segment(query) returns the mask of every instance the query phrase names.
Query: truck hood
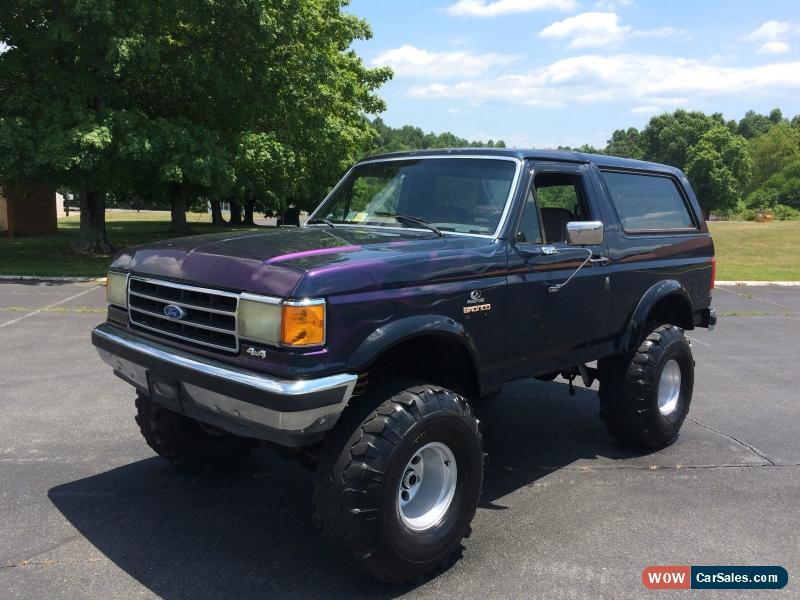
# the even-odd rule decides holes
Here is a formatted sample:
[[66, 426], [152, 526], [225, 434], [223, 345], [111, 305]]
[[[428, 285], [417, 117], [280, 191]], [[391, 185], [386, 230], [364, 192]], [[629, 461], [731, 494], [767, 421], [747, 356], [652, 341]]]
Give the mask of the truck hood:
[[[407, 263], [409, 259], [420, 260], [420, 252], [430, 257], [442, 252], [459, 254], [468, 247], [491, 244], [491, 240], [476, 237], [448, 236], [440, 238], [431, 233], [398, 228], [304, 227], [274, 229], [258, 232], [225, 233], [181, 238], [127, 249], [121, 252], [112, 264], [112, 268], [128, 270], [136, 274], [176, 280], [197, 285], [283, 297], [292, 297], [300, 287], [303, 296], [318, 293], [342, 293], [348, 287], [370, 287], [369, 269], [364, 267], [373, 264]], [[342, 271], [348, 271], [348, 264], [353, 266], [352, 272], [359, 272], [359, 282], [349, 277], [342, 279]], [[330, 281], [334, 274], [338, 285]]]

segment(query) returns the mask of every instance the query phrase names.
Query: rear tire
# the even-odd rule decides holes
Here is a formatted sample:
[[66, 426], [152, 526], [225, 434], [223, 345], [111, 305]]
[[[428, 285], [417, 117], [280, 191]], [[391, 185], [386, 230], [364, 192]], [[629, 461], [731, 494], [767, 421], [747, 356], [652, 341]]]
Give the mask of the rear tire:
[[689, 410], [692, 396], [694, 376], [694, 362], [689, 344], [682, 329], [673, 324], [656, 325], [633, 355], [623, 355], [601, 360], [599, 366], [600, 385], [599, 389], [600, 415], [610, 433], [625, 442], [648, 448], [661, 448], [670, 444], [676, 439]]
[[454, 392], [435, 386], [405, 384], [393, 388], [376, 389], [345, 412], [322, 449], [314, 497], [314, 522], [334, 554], [369, 575], [385, 582], [400, 583], [420, 577], [447, 562], [467, 535], [478, 504], [483, 474], [483, 444], [478, 422], [465, 399]]
[[136, 401], [137, 414], [135, 419], [147, 443], [155, 452], [181, 469], [193, 472], [209, 471], [234, 464], [244, 457], [253, 445], [251, 440], [222, 432], [216, 435], [209, 433], [202, 428], [197, 421], [163, 407], [144, 396], [138, 395]]

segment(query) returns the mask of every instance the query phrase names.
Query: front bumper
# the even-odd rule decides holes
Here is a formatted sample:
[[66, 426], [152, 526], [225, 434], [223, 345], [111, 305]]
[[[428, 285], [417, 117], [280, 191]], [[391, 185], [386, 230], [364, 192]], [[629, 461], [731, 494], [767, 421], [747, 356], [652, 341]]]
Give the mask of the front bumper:
[[326, 431], [332, 428], [352, 395], [357, 379], [355, 374], [339, 374], [311, 380], [285, 380], [233, 366], [176, 349], [138, 336], [124, 329], [105, 323], [94, 329], [91, 339], [102, 359], [114, 369], [114, 373], [158, 404], [234, 434], [271, 441], [283, 445], [297, 447], [318, 441]]

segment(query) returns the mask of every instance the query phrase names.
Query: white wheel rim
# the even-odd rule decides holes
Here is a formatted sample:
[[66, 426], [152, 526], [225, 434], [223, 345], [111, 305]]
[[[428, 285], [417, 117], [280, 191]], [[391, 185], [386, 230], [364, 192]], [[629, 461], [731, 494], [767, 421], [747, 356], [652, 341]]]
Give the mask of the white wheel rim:
[[680, 367], [675, 359], [670, 359], [665, 365], [662, 371], [658, 386], [658, 408], [662, 415], [666, 416], [674, 412], [677, 408], [681, 389], [681, 372]]
[[401, 519], [408, 528], [414, 531], [422, 531], [432, 528], [440, 522], [451, 505], [455, 493], [457, 481], [457, 465], [453, 453], [446, 445], [439, 442], [431, 442], [417, 450], [406, 466], [398, 488], [398, 502]]

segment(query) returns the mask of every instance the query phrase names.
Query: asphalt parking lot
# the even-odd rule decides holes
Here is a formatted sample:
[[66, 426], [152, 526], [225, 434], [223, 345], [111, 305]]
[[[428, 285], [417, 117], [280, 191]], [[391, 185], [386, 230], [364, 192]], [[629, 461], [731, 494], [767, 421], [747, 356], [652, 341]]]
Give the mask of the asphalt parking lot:
[[[321, 545], [311, 523], [311, 479], [300, 467], [261, 450], [234, 472], [195, 477], [180, 474], [148, 449], [135, 426], [132, 390], [103, 365], [88, 341], [91, 328], [104, 319], [104, 289], [94, 284], [0, 284], [0, 598], [451, 598], [638, 598], [648, 595], [640, 580], [645, 565], [778, 564], [789, 570], [789, 586], [780, 592], [742, 592], [739, 597], [800, 597], [800, 397], [797, 378], [800, 352], [800, 288], [719, 288], [714, 294], [721, 321], [716, 331], [690, 331], [697, 363], [695, 392], [690, 418], [674, 446], [652, 454], [633, 454], [607, 435], [598, 417], [595, 392], [581, 389], [571, 398], [563, 381], [516, 383], [480, 407], [489, 460], [484, 495], [461, 561], [423, 582], [399, 588], [373, 583], [335, 562]], [[704, 591], [698, 597], [734, 597], [734, 593]]]

